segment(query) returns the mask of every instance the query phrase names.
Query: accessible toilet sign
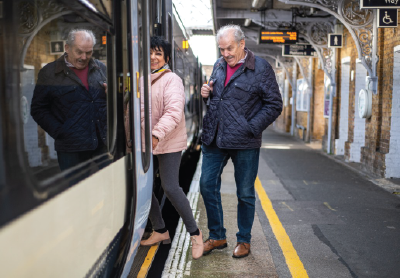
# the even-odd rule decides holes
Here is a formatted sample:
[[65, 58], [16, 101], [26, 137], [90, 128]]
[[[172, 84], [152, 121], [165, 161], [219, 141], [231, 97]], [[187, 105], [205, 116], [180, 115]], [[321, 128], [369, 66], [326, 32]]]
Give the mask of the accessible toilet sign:
[[377, 17], [378, 23], [378, 27], [383, 28], [397, 27], [398, 25], [398, 13], [397, 9], [378, 9]]
[[363, 9], [381, 9], [379, 8], [386, 9], [396, 9], [400, 8], [400, 0], [360, 0], [360, 8]]

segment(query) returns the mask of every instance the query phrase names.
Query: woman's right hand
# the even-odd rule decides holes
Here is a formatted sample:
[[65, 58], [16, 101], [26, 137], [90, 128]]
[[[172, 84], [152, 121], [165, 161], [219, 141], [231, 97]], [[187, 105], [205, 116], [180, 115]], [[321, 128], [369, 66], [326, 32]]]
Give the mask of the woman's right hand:
[[154, 136], [152, 136], [152, 144], [153, 150], [156, 148], [159, 142], [159, 139]]

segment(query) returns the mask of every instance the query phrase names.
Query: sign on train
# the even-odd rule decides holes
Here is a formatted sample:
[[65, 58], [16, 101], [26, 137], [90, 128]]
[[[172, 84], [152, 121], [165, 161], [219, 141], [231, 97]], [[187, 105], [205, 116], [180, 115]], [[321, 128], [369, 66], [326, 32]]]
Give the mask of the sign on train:
[[367, 8], [370, 9], [396, 9], [400, 8], [400, 0], [360, 0], [360, 8], [363, 9]]
[[383, 28], [397, 27], [398, 25], [398, 13], [397, 9], [378, 9], [377, 16], [378, 23], [378, 27]]
[[297, 44], [293, 45], [284, 45], [284, 47], [282, 47], [282, 56], [291, 57], [317, 57], [317, 53], [315, 49], [309, 44]]

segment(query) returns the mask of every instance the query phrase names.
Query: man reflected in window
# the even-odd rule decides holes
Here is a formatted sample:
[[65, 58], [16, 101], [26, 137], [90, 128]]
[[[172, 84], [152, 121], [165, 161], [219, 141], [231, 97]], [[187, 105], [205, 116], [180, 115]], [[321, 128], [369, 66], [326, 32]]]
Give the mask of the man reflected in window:
[[33, 118], [49, 135], [55, 139], [55, 148], [57, 152], [60, 169], [65, 170], [87, 160], [107, 152], [106, 141], [107, 128], [106, 79], [106, 66], [98, 60], [92, 58], [93, 50], [96, 40], [92, 30], [75, 29], [69, 32], [65, 47], [66, 52], [58, 59], [42, 68], [39, 73], [31, 106], [31, 114]]

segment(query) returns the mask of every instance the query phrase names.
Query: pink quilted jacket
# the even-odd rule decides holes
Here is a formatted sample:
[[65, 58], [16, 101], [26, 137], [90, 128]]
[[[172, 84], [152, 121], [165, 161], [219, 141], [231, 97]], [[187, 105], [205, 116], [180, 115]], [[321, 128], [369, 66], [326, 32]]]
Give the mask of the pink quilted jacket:
[[[164, 74], [161, 78], [154, 83], [151, 88], [151, 108], [152, 134], [160, 139], [157, 146], [153, 151], [154, 155], [175, 152], [181, 151], [187, 148], [187, 139], [185, 117], [184, 113], [185, 99], [184, 89], [182, 81], [175, 73], [169, 72]], [[151, 79], [152, 81], [161, 75], [162, 71], [157, 73], [151, 74]]]

